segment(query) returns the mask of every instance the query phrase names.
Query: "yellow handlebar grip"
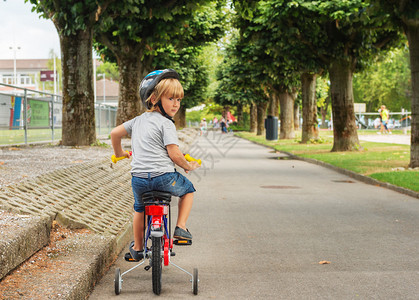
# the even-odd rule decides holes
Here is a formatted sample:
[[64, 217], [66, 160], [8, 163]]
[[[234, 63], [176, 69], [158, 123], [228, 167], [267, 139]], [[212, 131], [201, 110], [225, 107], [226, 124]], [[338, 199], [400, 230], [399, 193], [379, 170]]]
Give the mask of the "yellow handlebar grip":
[[[114, 155], [111, 156], [111, 161], [114, 163], [118, 162], [120, 160], [127, 158], [126, 156], [117, 157]], [[132, 155], [132, 153], [128, 151], [124, 151], [126, 152], [130, 155]]]
[[125, 158], [127, 158], [125, 156], [121, 157], [117, 157], [114, 155], [112, 155], [111, 159], [113, 163], [117, 163], [116, 162]]
[[190, 156], [189, 154], [185, 154], [185, 156], [184, 156], [187, 161], [189, 162], [194, 161], [198, 162], [198, 163], [200, 166], [202, 162], [201, 159], [196, 159]]

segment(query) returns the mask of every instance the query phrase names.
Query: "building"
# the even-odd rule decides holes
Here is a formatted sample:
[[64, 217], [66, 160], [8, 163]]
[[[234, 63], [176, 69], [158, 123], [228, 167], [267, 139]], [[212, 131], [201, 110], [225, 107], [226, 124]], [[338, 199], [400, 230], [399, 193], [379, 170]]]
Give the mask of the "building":
[[119, 83], [111, 80], [106, 79], [96, 80], [96, 103], [100, 104], [104, 104], [114, 106], [118, 106], [119, 92]]
[[[0, 83], [11, 85], [32, 90], [41, 91], [45, 90], [40, 75], [41, 71], [49, 71], [48, 62], [52, 59], [16, 59], [16, 85], [15, 81], [14, 59], [4, 60], [0, 60]], [[102, 78], [101, 80], [96, 81], [96, 98], [95, 96], [96, 103], [117, 106], [119, 95], [119, 83], [105, 78], [105, 82]], [[21, 95], [23, 90], [17, 91], [11, 87], [0, 85], [0, 94], [13, 94], [16, 92]], [[58, 89], [58, 94], [61, 94], [62, 83], [59, 81], [57, 85]], [[96, 67], [103, 63], [96, 60]]]
[[[13, 58], [8, 60], [0, 60], [0, 83], [15, 85], [19, 87], [36, 90], [40, 90], [41, 86], [40, 77], [40, 71], [48, 70], [47, 64], [50, 59], [20, 59], [16, 60], [16, 83], [15, 81], [14, 66], [14, 62]], [[9, 87], [4, 86], [0, 86], [0, 92], [10, 92], [14, 89]]]

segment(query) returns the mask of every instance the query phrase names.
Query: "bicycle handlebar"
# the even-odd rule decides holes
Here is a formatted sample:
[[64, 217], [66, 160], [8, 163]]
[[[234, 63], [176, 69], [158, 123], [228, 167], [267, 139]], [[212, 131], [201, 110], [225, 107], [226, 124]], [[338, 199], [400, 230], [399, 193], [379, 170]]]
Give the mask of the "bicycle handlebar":
[[[184, 154], [185, 159], [189, 162], [194, 161], [198, 162], [199, 165], [203, 164], [202, 163], [201, 159], [196, 159], [192, 157], [188, 154]], [[117, 157], [114, 155], [111, 156], [111, 161], [114, 163], [116, 163], [121, 160], [127, 158], [126, 156]], [[130, 155], [128, 156], [132, 156], [132, 151], [124, 151], [126, 152]]]
[[[116, 163], [120, 160], [127, 158], [126, 156], [117, 157], [114, 155], [111, 156], [111, 161], [114, 163]], [[128, 156], [132, 156], [132, 151], [124, 151], [126, 152], [130, 155]]]

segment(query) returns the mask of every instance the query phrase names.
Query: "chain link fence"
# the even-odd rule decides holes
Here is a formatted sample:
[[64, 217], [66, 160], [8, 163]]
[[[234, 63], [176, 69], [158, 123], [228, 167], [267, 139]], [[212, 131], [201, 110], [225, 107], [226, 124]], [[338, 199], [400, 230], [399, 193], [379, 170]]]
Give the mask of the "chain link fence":
[[[5, 87], [6, 91], [0, 91], [0, 145], [14, 145], [45, 142], [55, 142], [60, 140], [62, 136], [62, 96], [54, 94], [22, 88], [16, 86], [0, 83], [0, 87]], [[97, 135], [108, 135], [116, 123], [117, 108], [112, 106], [95, 104], [96, 132]]]

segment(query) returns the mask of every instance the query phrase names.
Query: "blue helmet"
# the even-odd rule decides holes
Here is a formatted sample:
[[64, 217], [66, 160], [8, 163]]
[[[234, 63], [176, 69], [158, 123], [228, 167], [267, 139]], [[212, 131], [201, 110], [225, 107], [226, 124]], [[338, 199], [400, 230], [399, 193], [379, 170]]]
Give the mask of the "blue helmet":
[[145, 78], [141, 81], [139, 90], [140, 96], [140, 98], [145, 105], [146, 100], [149, 98], [157, 84], [163, 79], [171, 78], [180, 79], [179, 75], [175, 70], [171, 69], [166, 69], [162, 70], [156, 70], [152, 72], [145, 76]]

